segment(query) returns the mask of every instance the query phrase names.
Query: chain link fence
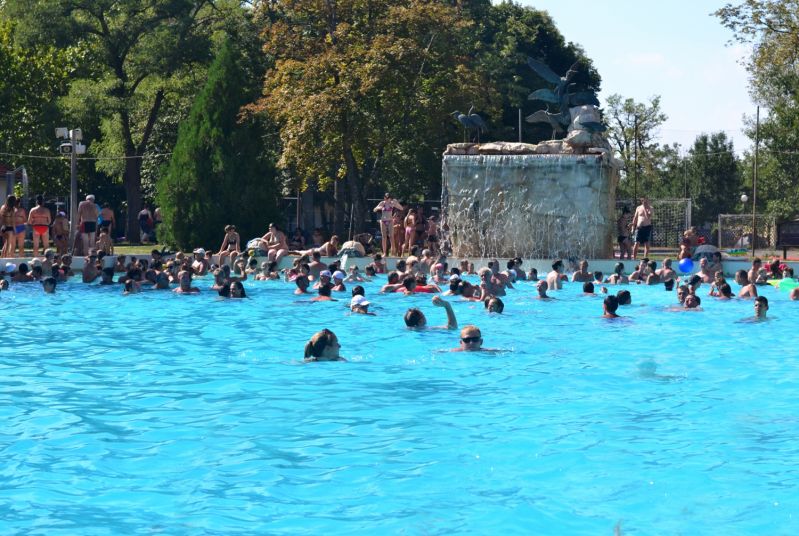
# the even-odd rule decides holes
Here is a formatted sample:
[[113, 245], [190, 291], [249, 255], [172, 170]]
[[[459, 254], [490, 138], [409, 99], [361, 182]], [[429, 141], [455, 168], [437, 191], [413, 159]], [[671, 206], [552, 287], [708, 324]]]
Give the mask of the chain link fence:
[[[691, 198], [672, 198], [670, 199], [654, 199], [650, 200], [653, 210], [653, 230], [650, 244], [654, 247], [665, 247], [676, 248], [680, 242], [683, 232], [691, 226]], [[616, 199], [617, 217], [621, 215], [622, 207], [627, 206], [633, 214], [637, 205], [634, 199]]]
[[753, 229], [753, 216], [749, 214], [720, 214], [718, 218], [719, 249], [751, 249], [753, 237], [756, 233], [755, 247], [759, 249], [775, 249], [777, 244], [777, 231], [776, 220], [774, 216], [759, 214], [755, 215]]

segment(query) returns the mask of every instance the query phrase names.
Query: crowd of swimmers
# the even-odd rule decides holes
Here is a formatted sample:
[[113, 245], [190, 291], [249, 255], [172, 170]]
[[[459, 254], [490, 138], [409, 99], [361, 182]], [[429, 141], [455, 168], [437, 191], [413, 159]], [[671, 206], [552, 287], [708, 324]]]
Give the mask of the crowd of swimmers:
[[[564, 260], [554, 260], [549, 272], [540, 278], [536, 268], [524, 271], [521, 258], [510, 259], [503, 264], [494, 258], [476, 272], [473, 264], [464, 260], [450, 267], [445, 256], [414, 249], [408, 257], [397, 261], [395, 269], [389, 271], [382, 256], [376, 253], [362, 271], [356, 264], [347, 268], [338, 260], [324, 265], [319, 249], [296, 256], [291, 267], [279, 271], [277, 255], [259, 258], [246, 251], [225, 257], [197, 247], [191, 254], [178, 253], [166, 259], [162, 251], [153, 250], [148, 258], [107, 257], [104, 251], [90, 250], [79, 274], [83, 282], [119, 286], [126, 296], [146, 289], [171, 291], [177, 294], [198, 294], [201, 290], [193, 284], [195, 277], [213, 277], [213, 285], [209, 288], [225, 298], [241, 299], [246, 297], [244, 280], [281, 280], [294, 285], [296, 295], [306, 295], [314, 302], [333, 301], [352, 284], [349, 307], [352, 314], [373, 315], [362, 283], [379, 274], [385, 274], [386, 280], [379, 293], [433, 294], [432, 304], [445, 310], [447, 322], [441, 329], [458, 330], [458, 325], [452, 306], [443, 296], [482, 303], [489, 313], [501, 314], [505, 307], [502, 299], [520, 280], [535, 283], [535, 300], [554, 300], [549, 292], [559, 290], [567, 280], [582, 285], [583, 294], [602, 296], [603, 318], [618, 318], [619, 307], [631, 304], [631, 291], [623, 289], [611, 294], [608, 287], [627, 284], [661, 285], [667, 291], [676, 291], [676, 302], [670, 310], [701, 310], [702, 297], [723, 300], [754, 299], [754, 318], [760, 320], [767, 317], [768, 299], [758, 293], [758, 287], [780, 279], [793, 283], [793, 269], [777, 261], [764, 265], [760, 259], [754, 259], [749, 270], [738, 270], [734, 280], [740, 287], [736, 295], [723, 275], [720, 256], [700, 260], [698, 273], [678, 277], [668, 258], [659, 263], [648, 259], [640, 260], [628, 276], [622, 262], [617, 262], [611, 274], [590, 270], [587, 260], [579, 261], [568, 278]], [[42, 257], [18, 264], [8, 263], [0, 267], [0, 290], [7, 290], [10, 285], [40, 282], [45, 293], [55, 293], [58, 284], [75, 275], [70, 254], [58, 256], [53, 249], [47, 249]], [[309, 361], [340, 360], [338, 339], [330, 330], [323, 330], [312, 337], [305, 348], [305, 359]], [[460, 344], [455, 351], [496, 351], [484, 348], [481, 330], [469, 324], [460, 330]], [[430, 329], [425, 314], [418, 308], [409, 308], [403, 318], [408, 329]], [[788, 298], [799, 301], [799, 282], [791, 287]], [[466, 275], [476, 275], [480, 281], [473, 285]], [[699, 292], [703, 284], [709, 286], [709, 293]], [[227, 235], [228, 244], [239, 237]]]

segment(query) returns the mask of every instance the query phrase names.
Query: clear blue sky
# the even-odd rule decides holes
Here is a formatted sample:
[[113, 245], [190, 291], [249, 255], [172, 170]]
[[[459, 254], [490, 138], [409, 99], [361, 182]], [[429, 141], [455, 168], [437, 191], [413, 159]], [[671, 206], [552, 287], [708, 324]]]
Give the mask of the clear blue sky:
[[659, 143], [680, 143], [686, 151], [698, 134], [724, 130], [733, 141], [737, 154], [750, 147], [751, 143], [742, 131], [744, 114], [754, 117], [755, 107], [748, 94], [748, 75], [738, 60], [747, 56], [747, 48], [740, 45], [726, 46], [732, 35], [711, 13], [725, 4], [720, 0], [638, 0], [521, 0], [521, 4], [548, 11], [566, 40], [581, 45], [596, 67], [602, 78], [600, 100], [604, 103], [606, 97], [614, 93], [640, 101], [647, 101], [651, 96], [660, 95], [662, 108], [669, 118], [660, 130]]

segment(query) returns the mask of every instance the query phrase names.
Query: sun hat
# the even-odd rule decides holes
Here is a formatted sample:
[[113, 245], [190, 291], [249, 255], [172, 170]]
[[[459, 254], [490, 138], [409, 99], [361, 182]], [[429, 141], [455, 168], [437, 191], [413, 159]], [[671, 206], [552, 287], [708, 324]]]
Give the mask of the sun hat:
[[357, 307], [366, 307], [370, 305], [370, 303], [364, 296], [360, 295], [356, 295], [352, 297], [350, 305], [351, 309]]
[[206, 253], [206, 251], [202, 248], [197, 248], [193, 250], [193, 253], [196, 254], [205, 255]]

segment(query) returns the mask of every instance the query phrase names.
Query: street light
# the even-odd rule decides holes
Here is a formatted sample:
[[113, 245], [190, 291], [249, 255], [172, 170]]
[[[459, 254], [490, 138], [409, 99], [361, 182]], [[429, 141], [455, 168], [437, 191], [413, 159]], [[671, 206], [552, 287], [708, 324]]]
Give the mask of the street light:
[[741, 202], [744, 204], [747, 202], [748, 202], [749, 197], [745, 194], [742, 194], [740, 197]]
[[65, 127], [59, 127], [55, 129], [55, 137], [69, 141], [60, 144], [59, 151], [62, 155], [70, 155], [71, 182], [70, 189], [70, 231], [68, 247], [74, 244], [77, 227], [77, 163], [76, 158], [78, 154], [83, 154], [87, 151], [85, 145], [79, 143], [82, 139], [82, 132], [80, 128], [70, 130]]

